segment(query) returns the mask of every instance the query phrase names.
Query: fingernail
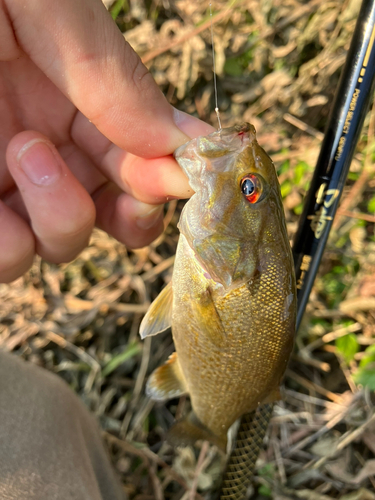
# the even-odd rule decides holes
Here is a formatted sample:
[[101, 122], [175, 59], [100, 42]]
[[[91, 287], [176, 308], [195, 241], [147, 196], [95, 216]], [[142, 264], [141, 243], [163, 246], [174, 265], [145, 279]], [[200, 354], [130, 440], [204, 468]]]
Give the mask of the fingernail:
[[161, 215], [163, 212], [163, 205], [154, 206], [154, 207], [150, 209], [151, 205], [148, 205], [143, 203], [139, 203], [139, 211], [136, 217], [136, 223], [139, 228], [143, 230], [149, 229], [155, 225], [160, 221]]
[[56, 156], [49, 145], [46, 142], [39, 139], [34, 139], [25, 145], [19, 152], [17, 158], [20, 167], [25, 174], [32, 183], [39, 186], [45, 186], [53, 184], [61, 175], [61, 167]]
[[215, 129], [210, 125], [204, 122], [199, 119], [177, 109], [173, 108], [174, 121], [177, 127], [186, 135], [191, 138], [212, 133]]

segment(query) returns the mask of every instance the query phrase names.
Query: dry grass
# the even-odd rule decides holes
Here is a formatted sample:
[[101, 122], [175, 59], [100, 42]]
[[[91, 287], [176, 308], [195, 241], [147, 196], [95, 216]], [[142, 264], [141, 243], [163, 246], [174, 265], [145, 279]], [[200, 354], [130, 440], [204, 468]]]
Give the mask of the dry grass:
[[[115, 465], [132, 500], [209, 498], [207, 493], [221, 473], [222, 460], [213, 448], [194, 452], [190, 448], [174, 451], [162, 441], [175, 416], [187, 411], [190, 401], [183, 399], [157, 406], [143, 394], [147, 375], [174, 351], [169, 332], [141, 342], [137, 331], [146, 308], [170, 279], [178, 236], [176, 225], [183, 202], [171, 202], [165, 212], [166, 232], [148, 248], [132, 252], [97, 230], [89, 246], [73, 263], [58, 267], [38, 260], [28, 274], [10, 285], [0, 285], [0, 347], [61, 375], [99, 418]], [[368, 115], [341, 205], [296, 344], [296, 348], [286, 376], [284, 399], [277, 406], [258, 465], [254, 491], [255, 497], [358, 500], [375, 500], [375, 425], [373, 392], [375, 385], [375, 241], [374, 237], [375, 183], [373, 175], [375, 116]], [[354, 27], [359, 0], [311, 0], [307, 3], [292, 0], [239, 0], [235, 2], [213, 1], [220, 109], [224, 127], [245, 119], [255, 124], [260, 142], [273, 157], [280, 175], [290, 236], [295, 232], [303, 197], [314, 167], [331, 102]], [[141, 55], [172, 104], [214, 124], [211, 50], [208, 23], [208, 2], [186, 0], [149, 2], [118, 0], [110, 7], [127, 39]]]

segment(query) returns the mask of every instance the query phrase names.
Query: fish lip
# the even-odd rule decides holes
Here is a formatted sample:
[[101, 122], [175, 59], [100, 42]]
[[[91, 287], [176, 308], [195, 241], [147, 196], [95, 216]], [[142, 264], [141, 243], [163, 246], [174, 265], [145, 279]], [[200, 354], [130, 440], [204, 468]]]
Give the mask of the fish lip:
[[193, 139], [182, 145], [174, 151], [174, 156], [176, 160], [183, 155], [190, 145], [196, 145], [198, 153], [205, 155], [204, 154], [204, 148], [199, 147], [203, 140], [204, 142], [215, 144], [220, 142], [227, 146], [230, 151], [231, 148], [231, 142], [239, 137], [242, 143], [251, 143], [256, 142], [256, 132], [254, 126], [247, 122], [242, 122], [244, 123], [234, 125], [234, 126], [217, 130], [208, 135], [203, 135]]
[[206, 138], [215, 137], [219, 136], [221, 138], [225, 138], [238, 135], [249, 135], [251, 139], [255, 139], [256, 134], [254, 126], [247, 122], [244, 122], [240, 124], [235, 124], [233, 127], [223, 128], [213, 132], [207, 136], [205, 136]]
[[247, 122], [244, 122], [240, 124], [236, 124], [230, 128], [220, 129], [217, 131], [209, 135], [211, 136], [217, 134], [221, 137], [225, 137], [233, 135], [252, 134], [255, 136], [255, 130], [254, 126]]

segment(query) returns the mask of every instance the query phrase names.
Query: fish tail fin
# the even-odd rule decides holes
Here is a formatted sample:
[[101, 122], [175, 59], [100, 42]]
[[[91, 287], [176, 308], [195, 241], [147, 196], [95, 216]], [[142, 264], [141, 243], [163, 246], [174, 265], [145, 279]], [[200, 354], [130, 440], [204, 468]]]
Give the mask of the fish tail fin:
[[220, 436], [218, 436], [209, 430], [198, 418], [193, 411], [185, 418], [175, 423], [168, 432], [167, 437], [167, 441], [173, 446], [193, 446], [197, 441], [201, 440], [208, 441], [216, 446], [225, 453], [227, 445], [227, 434]]

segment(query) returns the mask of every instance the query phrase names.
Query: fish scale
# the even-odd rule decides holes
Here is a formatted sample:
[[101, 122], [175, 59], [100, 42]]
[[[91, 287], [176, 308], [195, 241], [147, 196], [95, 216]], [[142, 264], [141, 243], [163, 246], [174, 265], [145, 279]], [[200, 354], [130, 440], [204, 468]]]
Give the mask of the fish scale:
[[[263, 274], [259, 284], [252, 282], [251, 287], [245, 285], [227, 295], [219, 298], [215, 304], [222, 320], [225, 331], [230, 331], [229, 337], [216, 347], [217, 363], [213, 364], [211, 354], [215, 348], [202, 336], [202, 342], [189, 342], [193, 338], [188, 334], [189, 325], [186, 329], [180, 320], [176, 320], [178, 334], [174, 336], [177, 352], [186, 352], [182, 367], [188, 383], [188, 391], [191, 395], [194, 410], [200, 421], [217, 435], [226, 434], [229, 426], [244, 413], [254, 410], [269, 392], [268, 386], [260, 394], [255, 390], [257, 383], [262, 386], [262, 379], [267, 378], [274, 369], [274, 360], [278, 358], [282, 349], [286, 352], [284, 363], [286, 365], [292, 340], [288, 336], [289, 324], [280, 322], [280, 311], [283, 306], [279, 291], [269, 289], [269, 284], [273, 282], [275, 273], [275, 266], [270, 266], [270, 273]], [[262, 316], [253, 321], [251, 330], [247, 325], [249, 316], [262, 307]], [[207, 381], [202, 372], [211, 372], [211, 377]], [[249, 386], [254, 388], [249, 395]], [[284, 335], [286, 341], [280, 341]], [[250, 308], [250, 315], [245, 311]], [[242, 314], [238, 313], [242, 308]]]
[[[152, 374], [147, 385], [148, 395], [159, 400], [182, 394], [190, 394], [193, 412], [173, 427], [168, 434], [173, 444], [192, 444], [198, 439], [208, 439], [225, 451], [228, 430], [237, 419], [279, 398], [279, 388], [293, 345], [296, 305], [292, 256], [287, 235], [279, 185], [273, 163], [256, 141], [254, 128], [248, 124], [242, 124], [191, 141], [177, 150], [175, 156], [187, 176], [195, 193], [185, 206], [179, 222], [180, 236], [171, 283], [152, 304], [141, 325], [141, 336], [154, 335], [171, 325], [176, 352], [166, 363]], [[246, 190], [241, 188], [246, 178]]]

